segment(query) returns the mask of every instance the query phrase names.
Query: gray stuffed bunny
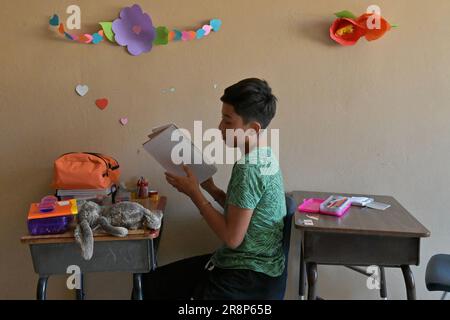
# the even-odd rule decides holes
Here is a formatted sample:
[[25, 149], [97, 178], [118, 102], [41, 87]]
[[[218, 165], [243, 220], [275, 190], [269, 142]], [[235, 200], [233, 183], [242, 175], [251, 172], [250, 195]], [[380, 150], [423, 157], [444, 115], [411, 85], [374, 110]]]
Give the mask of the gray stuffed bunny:
[[138, 203], [132, 202], [123, 202], [110, 206], [100, 206], [94, 202], [78, 201], [78, 224], [74, 232], [75, 240], [80, 246], [82, 251], [82, 255], [85, 260], [90, 260], [93, 254], [94, 242], [93, 231], [100, 229], [109, 234], [119, 237], [126, 237], [129, 230], [143, 229], [145, 227], [155, 230], [161, 228], [162, 217], [162, 213], [155, 213], [147, 209]]

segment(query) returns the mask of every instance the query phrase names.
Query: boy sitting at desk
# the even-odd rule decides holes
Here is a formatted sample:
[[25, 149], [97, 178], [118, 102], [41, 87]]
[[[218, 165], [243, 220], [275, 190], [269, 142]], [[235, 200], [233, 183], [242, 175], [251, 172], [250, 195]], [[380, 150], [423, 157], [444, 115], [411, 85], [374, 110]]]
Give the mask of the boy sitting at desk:
[[[253, 300], [258, 299], [278, 299], [285, 281], [282, 275], [285, 268], [285, 261], [282, 246], [284, 219], [286, 212], [285, 198], [282, 175], [276, 158], [271, 149], [261, 137], [261, 130], [266, 129], [275, 115], [277, 100], [267, 82], [257, 79], [246, 79], [226, 89], [223, 97], [222, 120], [219, 127], [228, 146], [245, 150], [243, 158], [234, 165], [228, 188], [226, 193], [218, 188], [211, 178], [201, 185], [224, 209], [224, 214], [216, 210], [202, 193], [197, 179], [190, 169], [184, 166], [187, 176], [181, 177], [166, 173], [166, 180], [180, 192], [186, 194], [195, 204], [213, 232], [223, 241], [224, 245], [213, 254], [191, 258], [157, 268], [155, 272], [144, 275], [143, 286], [145, 299], [212, 299], [216, 300], [233, 299]], [[231, 141], [226, 141], [227, 129], [237, 133], [239, 129], [245, 130], [253, 129], [258, 139], [251, 139], [246, 136], [244, 145], [239, 145], [239, 140], [235, 134]]]

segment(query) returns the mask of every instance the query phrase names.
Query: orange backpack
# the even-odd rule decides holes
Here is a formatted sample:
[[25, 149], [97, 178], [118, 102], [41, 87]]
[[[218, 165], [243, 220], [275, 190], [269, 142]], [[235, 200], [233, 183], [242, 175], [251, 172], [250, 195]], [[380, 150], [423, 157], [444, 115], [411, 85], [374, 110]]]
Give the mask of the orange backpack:
[[68, 190], [73, 189], [106, 189], [118, 183], [120, 175], [119, 165], [117, 161], [111, 157], [96, 153], [86, 153], [69, 153], [61, 156], [54, 162], [54, 176], [53, 187], [56, 189]]

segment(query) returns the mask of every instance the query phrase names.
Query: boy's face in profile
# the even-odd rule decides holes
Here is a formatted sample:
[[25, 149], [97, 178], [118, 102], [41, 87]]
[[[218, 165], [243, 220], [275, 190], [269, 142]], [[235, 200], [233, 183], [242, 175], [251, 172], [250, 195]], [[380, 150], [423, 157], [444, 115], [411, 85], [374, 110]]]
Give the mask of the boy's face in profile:
[[[259, 123], [253, 121], [246, 124], [243, 118], [236, 113], [234, 108], [232, 105], [224, 103], [222, 109], [222, 119], [219, 126], [219, 130], [221, 130], [223, 139], [228, 146], [233, 148], [240, 147], [239, 142], [242, 141], [248, 142], [249, 138], [246, 134], [245, 140], [239, 140], [237, 134], [238, 134], [237, 130], [241, 129], [241, 132], [248, 132], [253, 129], [255, 132], [259, 132], [260, 128]], [[227, 141], [227, 130], [235, 131], [233, 137], [232, 141]]]

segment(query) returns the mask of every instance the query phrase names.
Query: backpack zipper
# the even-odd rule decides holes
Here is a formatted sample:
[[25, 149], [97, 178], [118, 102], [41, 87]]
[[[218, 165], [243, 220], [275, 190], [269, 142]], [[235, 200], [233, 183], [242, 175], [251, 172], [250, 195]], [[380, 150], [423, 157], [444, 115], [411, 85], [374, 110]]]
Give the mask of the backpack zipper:
[[120, 165], [119, 165], [117, 160], [111, 157], [114, 160], [117, 165], [113, 167], [109, 161], [109, 160], [102, 157], [102, 154], [94, 153], [87, 153], [90, 154], [94, 155], [104, 160], [107, 164], [108, 168], [114, 171], [115, 170], [116, 170], [120, 168]]
[[[99, 158], [102, 159], [106, 166], [106, 173], [105, 173], [101, 176], [104, 176], [102, 177], [109, 176], [108, 169], [112, 168], [111, 167], [109, 163], [102, 157], [98, 155], [100, 154], [87, 152], [83, 152], [81, 153], [86, 154], [94, 156]], [[65, 154], [64, 154], [60, 157], [71, 154], [75, 154], [78, 152], [70, 152]]]
[[106, 166], [106, 173], [105, 173], [101, 176], [104, 176], [102, 177], [109, 176], [109, 174], [110, 164], [102, 157], [98, 154], [97, 153], [83, 152], [86, 154], [92, 155], [99, 158], [103, 160]]

